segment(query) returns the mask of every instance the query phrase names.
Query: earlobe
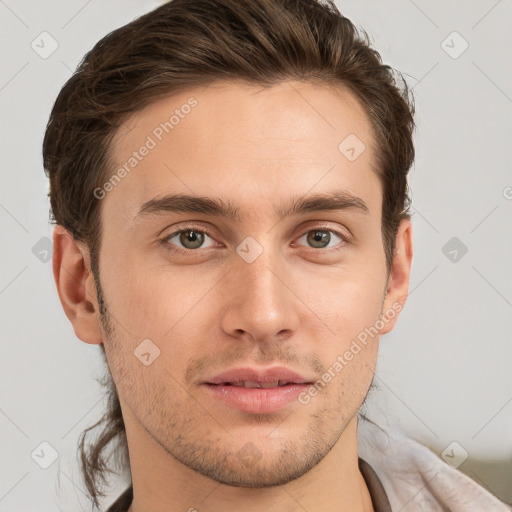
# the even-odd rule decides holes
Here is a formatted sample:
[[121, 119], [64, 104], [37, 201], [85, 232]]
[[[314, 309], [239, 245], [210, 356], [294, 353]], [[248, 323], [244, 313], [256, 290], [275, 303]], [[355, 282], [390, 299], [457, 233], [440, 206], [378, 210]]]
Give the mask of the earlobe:
[[56, 225], [53, 235], [53, 273], [60, 300], [65, 313], [72, 324], [77, 337], [86, 343], [98, 344], [103, 342], [97, 302], [95, 284], [89, 263], [88, 252], [84, 246], [79, 246], [73, 237], [63, 226]]
[[395, 326], [401, 311], [405, 305], [409, 288], [409, 283], [413, 254], [412, 227], [411, 219], [401, 220], [396, 237], [395, 252], [392, 267], [388, 283], [387, 292], [383, 303], [382, 314], [385, 324], [383, 328], [380, 332], [381, 335], [391, 331]]

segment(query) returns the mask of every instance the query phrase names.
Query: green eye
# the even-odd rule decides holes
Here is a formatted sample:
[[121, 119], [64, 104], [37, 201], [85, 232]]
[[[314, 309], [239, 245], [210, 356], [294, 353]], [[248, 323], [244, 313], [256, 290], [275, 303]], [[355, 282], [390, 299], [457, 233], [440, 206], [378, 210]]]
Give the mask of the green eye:
[[[336, 238], [340, 239], [336, 245], [343, 241], [344, 241], [344, 237], [339, 233], [335, 231], [331, 230], [321, 229], [315, 229], [309, 231], [305, 234], [299, 240], [306, 238], [307, 243], [313, 248], [318, 249], [322, 249], [330, 247], [334, 247], [329, 245], [332, 240], [336, 241]], [[333, 238], [332, 233], [334, 236]]]
[[205, 231], [194, 228], [185, 228], [175, 232], [163, 239], [162, 242], [174, 250], [180, 251], [181, 250], [192, 250], [210, 247], [214, 245], [213, 239], [211, 245], [205, 246], [204, 244], [207, 238], [211, 238], [209, 234]]
[[201, 232], [193, 230], [182, 231], [179, 235], [178, 234], [180, 243], [187, 249], [196, 249], [200, 247], [204, 242], [205, 234]]
[[[161, 240], [164, 245], [168, 250], [185, 254], [200, 249], [206, 249], [210, 247], [214, 247], [216, 243], [211, 234], [203, 228], [202, 230], [195, 227], [185, 227], [180, 230], [174, 232]], [[308, 231], [298, 239], [302, 245], [307, 244], [310, 248], [319, 250], [323, 249], [342, 248], [348, 240], [344, 235], [337, 231], [330, 229], [319, 228]]]

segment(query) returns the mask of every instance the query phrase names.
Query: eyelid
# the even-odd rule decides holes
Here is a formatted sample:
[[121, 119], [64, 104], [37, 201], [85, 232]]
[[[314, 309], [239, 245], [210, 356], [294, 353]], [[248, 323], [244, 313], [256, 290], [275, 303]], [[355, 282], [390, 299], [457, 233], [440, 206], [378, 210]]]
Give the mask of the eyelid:
[[334, 233], [338, 235], [343, 241], [347, 243], [351, 241], [353, 237], [351, 232], [347, 228], [343, 229], [337, 227], [333, 227], [327, 223], [323, 223], [322, 221], [312, 221], [312, 224], [305, 229], [302, 233], [301, 237], [310, 232], [315, 230], [322, 231], [329, 231]]
[[191, 231], [191, 230], [203, 233], [207, 235], [214, 240], [215, 239], [210, 228], [203, 226], [191, 224], [187, 224], [189, 225], [182, 226], [161, 238], [160, 241], [163, 245], [171, 246], [171, 245], [175, 247], [175, 249], [169, 249], [177, 252], [188, 253], [196, 252], [202, 249], [189, 249], [180, 247], [167, 241], [182, 232]]
[[[172, 245], [176, 249], [168, 249], [178, 252], [191, 254], [193, 252], [197, 252], [202, 248], [196, 249], [192, 249], [182, 248], [166, 241], [182, 232], [192, 230], [203, 233], [215, 240], [214, 236], [211, 229], [203, 225], [187, 224], [176, 229], [162, 238], [160, 239], [161, 243], [168, 246]], [[329, 231], [335, 234], [341, 238], [343, 242], [339, 244], [343, 246], [352, 241], [352, 236], [347, 228], [346, 233], [340, 229], [336, 229], [329, 225], [320, 221], [310, 221], [313, 223], [306, 229], [302, 230], [298, 238], [300, 238], [312, 231]], [[317, 249], [310, 247], [311, 251], [319, 252], [323, 251], [326, 252], [334, 250], [334, 248], [322, 249], [324, 248]]]

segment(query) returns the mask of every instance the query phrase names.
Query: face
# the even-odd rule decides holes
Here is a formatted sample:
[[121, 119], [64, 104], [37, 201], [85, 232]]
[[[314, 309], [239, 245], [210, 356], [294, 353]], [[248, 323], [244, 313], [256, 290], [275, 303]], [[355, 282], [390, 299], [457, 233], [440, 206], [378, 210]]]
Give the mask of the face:
[[[99, 261], [99, 276], [107, 313], [102, 322], [103, 340], [110, 369], [117, 386], [126, 424], [152, 437], [171, 456], [201, 474], [230, 485], [261, 487], [285, 483], [309, 471], [330, 451], [358, 411], [371, 385], [378, 349], [378, 334], [361, 343], [361, 332], [375, 326], [384, 310], [387, 275], [381, 232], [382, 185], [373, 167], [375, 158], [369, 120], [355, 98], [345, 90], [299, 82], [288, 82], [267, 88], [219, 82], [206, 88], [197, 87], [161, 100], [140, 111], [121, 127], [111, 150], [117, 170], [128, 164], [101, 192], [102, 244]], [[280, 367], [295, 372], [297, 383], [270, 389], [247, 389], [236, 386]], [[194, 199], [166, 200], [171, 194], [212, 200], [200, 206]], [[255, 370], [255, 374], [220, 375], [232, 369]], [[331, 196], [339, 199], [336, 205], [319, 201]], [[276, 381], [280, 374], [269, 373], [265, 378]]]

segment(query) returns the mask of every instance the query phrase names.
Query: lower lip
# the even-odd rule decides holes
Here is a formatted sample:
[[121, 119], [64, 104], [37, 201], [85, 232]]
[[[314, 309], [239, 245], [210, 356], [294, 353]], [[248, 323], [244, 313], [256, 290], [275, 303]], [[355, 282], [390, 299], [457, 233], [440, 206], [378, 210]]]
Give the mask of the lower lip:
[[278, 411], [287, 405], [297, 400], [298, 395], [309, 388], [310, 384], [293, 384], [271, 388], [248, 388], [230, 385], [224, 385], [206, 384], [206, 386], [217, 398], [230, 407], [249, 413], [270, 413]]

